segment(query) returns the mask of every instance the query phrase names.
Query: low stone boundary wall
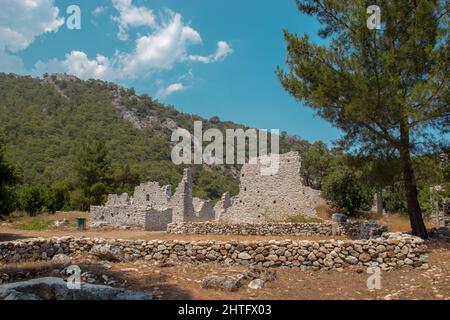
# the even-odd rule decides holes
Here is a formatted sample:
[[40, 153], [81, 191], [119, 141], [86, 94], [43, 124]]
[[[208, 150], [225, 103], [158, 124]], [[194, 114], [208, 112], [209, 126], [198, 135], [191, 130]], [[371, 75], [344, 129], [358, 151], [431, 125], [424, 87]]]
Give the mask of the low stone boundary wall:
[[58, 253], [62, 253], [72, 256], [90, 253], [92, 248], [99, 245], [109, 249], [114, 248], [114, 252], [121, 252], [125, 260], [139, 260], [156, 261], [168, 259], [198, 264], [211, 262], [231, 265], [236, 264], [257, 264], [268, 267], [274, 266], [297, 267], [309, 270], [326, 270], [346, 267], [351, 265], [370, 266], [378, 266], [383, 270], [389, 270], [405, 266], [413, 268], [428, 268], [428, 258], [427, 249], [422, 239], [404, 234], [392, 233], [384, 233], [381, 238], [366, 240], [344, 240], [298, 241], [289, 240], [279, 241], [272, 240], [256, 241], [212, 241], [144, 240], [98, 239], [68, 237], [45, 239], [26, 239], [17, 241], [0, 243], [0, 264], [33, 260], [48, 260]]
[[387, 228], [370, 221], [351, 221], [343, 223], [331, 222], [326, 222], [320, 223], [275, 223], [253, 224], [249, 223], [229, 224], [214, 222], [206, 222], [194, 223], [190, 222], [176, 223], [169, 224], [167, 228], [167, 233], [178, 234], [207, 234], [230, 235], [249, 235], [272, 236], [334, 236], [346, 235], [352, 239], [367, 239], [380, 236], [382, 233], [387, 231]]

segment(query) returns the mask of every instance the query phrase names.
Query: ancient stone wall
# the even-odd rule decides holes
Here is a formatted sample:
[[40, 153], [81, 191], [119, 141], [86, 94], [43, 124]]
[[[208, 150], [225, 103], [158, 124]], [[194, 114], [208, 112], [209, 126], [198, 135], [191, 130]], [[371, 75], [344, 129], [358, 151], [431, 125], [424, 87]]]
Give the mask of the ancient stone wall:
[[347, 236], [352, 239], [368, 239], [378, 237], [388, 231], [386, 227], [370, 221], [352, 221], [341, 223], [324, 221], [323, 223], [270, 223], [254, 224], [250, 223], [228, 224], [213, 222], [191, 223], [193, 222], [179, 223], [172, 223], [167, 226], [167, 232], [175, 234], [207, 234], [230, 235], [249, 235], [272, 236]]
[[140, 185], [135, 188], [133, 199], [133, 205], [135, 206], [150, 207], [158, 209], [169, 207], [168, 206], [171, 195], [171, 189], [170, 185], [162, 187], [161, 188], [158, 182], [148, 182]]
[[254, 223], [286, 221], [289, 216], [302, 215], [307, 215], [312, 216], [316, 214], [315, 208], [321, 199], [314, 190], [304, 186], [300, 175], [301, 162], [297, 152], [291, 152], [279, 156], [279, 170], [277, 174], [266, 176], [261, 174], [261, 163], [255, 164], [245, 164], [242, 168], [240, 178], [240, 194], [233, 200], [233, 205], [220, 215], [220, 220], [224, 222], [231, 222], [236, 223], [243, 222]]
[[130, 201], [129, 195], [126, 193], [124, 193], [120, 195], [112, 194], [108, 195], [108, 198], [106, 204], [104, 205], [108, 207], [115, 206], [126, 206], [131, 204]]
[[91, 221], [94, 223], [102, 222], [103, 223], [107, 223], [112, 225], [129, 226], [138, 227], [143, 228], [145, 224], [145, 215], [147, 211], [147, 208], [141, 208], [135, 207], [132, 212], [129, 206], [113, 206], [109, 207], [103, 206], [91, 206]]
[[219, 201], [218, 201], [214, 207], [215, 220], [220, 220], [221, 216], [226, 212], [226, 210], [232, 206], [232, 202], [229, 191], [228, 193], [227, 191], [226, 193], [224, 193]]
[[172, 222], [172, 209], [158, 210], [154, 209], [150, 209], [146, 212], [145, 217], [145, 228], [143, 228], [147, 231], [164, 231], [166, 230], [168, 225]]
[[195, 221], [210, 221], [215, 219], [215, 213], [213, 205], [209, 202], [209, 201], [198, 198], [193, 198], [193, 206], [195, 214]]
[[195, 220], [195, 215], [193, 206], [192, 187], [192, 177], [191, 173], [189, 169], [185, 169], [184, 174], [177, 188], [175, 193], [170, 201], [170, 207], [173, 208], [173, 222], [191, 221]]
[[247, 265], [254, 264], [269, 267], [283, 266], [288, 267], [296, 267], [307, 270], [325, 270], [348, 267], [352, 265], [367, 266], [378, 266], [383, 270], [389, 270], [397, 268], [428, 268], [428, 257], [426, 245], [422, 239], [404, 234], [394, 233], [385, 233], [381, 238], [366, 240], [335, 240], [313, 241], [294, 241], [290, 240], [278, 241], [273, 240], [255, 241], [213, 241], [141, 240], [101, 239], [77, 238], [69, 237], [45, 239], [26, 239], [10, 242], [0, 242], [0, 264], [36, 260], [50, 260], [54, 255], [62, 253], [74, 256], [89, 253], [94, 246], [109, 244], [122, 252], [126, 260], [137, 260], [158, 261], [166, 259], [171, 259], [189, 263], [199, 264], [211, 262], [230, 265], [239, 264]]
[[179, 222], [190, 221], [205, 221], [214, 219], [214, 213], [212, 205], [209, 202], [198, 199], [194, 201], [198, 207], [198, 213], [194, 210], [192, 194], [192, 177], [189, 169], [186, 169], [183, 177], [174, 195], [172, 197], [171, 186], [160, 187], [159, 183], [155, 182], [150, 182], [142, 184], [136, 187], [133, 197], [130, 197], [125, 193], [121, 195], [109, 195], [108, 200], [105, 206], [91, 206], [91, 220], [94, 225], [98, 223], [107, 223], [113, 225], [132, 226], [142, 228], [153, 231], [165, 230], [168, 223], [175, 221]]

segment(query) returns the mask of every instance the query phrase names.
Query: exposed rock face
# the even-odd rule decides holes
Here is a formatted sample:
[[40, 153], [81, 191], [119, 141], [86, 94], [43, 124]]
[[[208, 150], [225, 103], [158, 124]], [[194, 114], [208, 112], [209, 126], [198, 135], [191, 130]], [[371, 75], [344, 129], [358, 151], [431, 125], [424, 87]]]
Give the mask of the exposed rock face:
[[[289, 240], [277, 241], [273, 240], [253, 241], [222, 241], [134, 240], [104, 239], [74, 238], [70, 237], [46, 239], [25, 239], [17, 241], [0, 243], [0, 263], [16, 262], [34, 260], [49, 260], [58, 253], [62, 253], [72, 256], [90, 253], [94, 246], [101, 253], [105, 253], [104, 257], [110, 258], [110, 249], [115, 248], [124, 253], [124, 259], [128, 260], [163, 261], [169, 260], [198, 264], [211, 262], [232, 265], [238, 264], [245, 265], [256, 265], [264, 267], [296, 267], [309, 270], [326, 270], [345, 267], [350, 265], [371, 266], [378, 266], [383, 270], [388, 270], [405, 267], [416, 268], [428, 268], [427, 248], [422, 239], [401, 233], [384, 233], [382, 237], [365, 240], [343, 240], [297, 241]], [[116, 257], [114, 251], [112, 257]]]
[[0, 285], [0, 300], [153, 300], [152, 296], [141, 292], [134, 292], [102, 285], [97, 285], [82, 283], [80, 290], [73, 290], [69, 289], [66, 282], [62, 278], [47, 277], [45, 278], [35, 279], [27, 281]]
[[301, 164], [299, 155], [296, 151], [279, 155], [279, 173], [268, 176], [261, 174], [261, 164], [244, 164], [241, 171], [240, 178], [240, 193], [233, 201], [233, 205], [220, 215], [220, 221], [236, 223], [245, 222], [251, 223], [274, 222], [285, 221], [289, 216], [302, 215], [308, 215], [312, 216], [316, 215], [315, 208], [319, 203], [324, 201], [320, 198], [319, 192], [303, 185], [300, 170]]

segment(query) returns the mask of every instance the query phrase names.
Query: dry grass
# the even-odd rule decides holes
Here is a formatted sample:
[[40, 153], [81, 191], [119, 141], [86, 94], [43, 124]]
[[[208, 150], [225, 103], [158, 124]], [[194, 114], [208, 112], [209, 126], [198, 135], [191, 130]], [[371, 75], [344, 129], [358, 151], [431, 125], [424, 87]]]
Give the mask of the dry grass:
[[51, 213], [43, 213], [36, 216], [35, 217], [31, 217], [22, 212], [16, 212], [7, 217], [6, 221], [12, 224], [12, 228], [15, 228], [23, 230], [42, 230], [51, 229], [55, 221], [66, 219], [69, 221], [69, 226], [74, 227], [76, 226], [76, 218], [85, 218], [88, 222], [90, 218], [90, 213], [73, 211], [74, 212], [57, 212], [53, 214]]
[[[375, 220], [379, 223], [385, 225], [389, 228], [390, 231], [397, 232], [407, 232], [411, 231], [409, 216], [401, 214], [386, 214], [386, 215], [375, 217]], [[427, 228], [432, 228], [433, 226], [432, 222], [426, 219], [425, 224]]]

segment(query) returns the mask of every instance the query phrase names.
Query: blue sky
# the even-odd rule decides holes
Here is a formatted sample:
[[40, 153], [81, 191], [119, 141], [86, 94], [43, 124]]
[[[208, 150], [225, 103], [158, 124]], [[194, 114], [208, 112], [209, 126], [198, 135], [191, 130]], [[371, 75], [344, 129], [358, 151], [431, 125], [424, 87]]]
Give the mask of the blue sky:
[[[316, 35], [319, 26], [315, 20], [299, 13], [293, 0], [103, 0], [96, 1], [78, 0], [0, 0], [2, 7], [8, 9], [0, 11], [0, 71], [40, 76], [45, 72], [63, 72], [72, 73], [82, 78], [99, 78], [135, 88], [138, 93], [146, 93], [174, 106], [181, 111], [197, 114], [207, 118], [215, 116], [253, 127], [269, 129], [278, 129], [311, 141], [321, 140], [329, 143], [340, 136], [340, 132], [289, 96], [282, 88], [275, 75], [277, 65], [283, 66], [287, 54], [281, 31], [285, 28], [300, 34], [307, 33], [317, 42], [324, 41]], [[81, 10], [81, 30], [69, 30], [63, 20], [69, 16], [65, 10], [71, 5], [78, 5]]]

